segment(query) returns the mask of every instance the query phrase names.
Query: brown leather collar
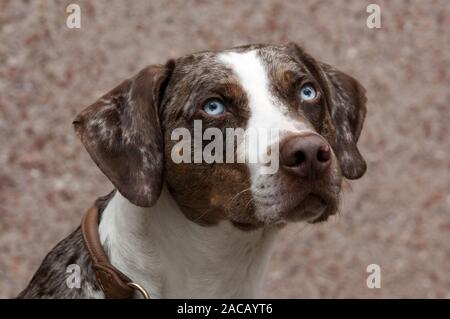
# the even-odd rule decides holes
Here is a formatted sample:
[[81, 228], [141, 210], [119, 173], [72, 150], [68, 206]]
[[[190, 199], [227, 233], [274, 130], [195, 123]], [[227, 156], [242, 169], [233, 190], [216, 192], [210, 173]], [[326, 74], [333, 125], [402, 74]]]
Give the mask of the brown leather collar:
[[100, 241], [98, 229], [99, 223], [99, 213], [97, 207], [92, 207], [84, 215], [81, 223], [81, 227], [84, 243], [90, 255], [94, 271], [106, 298], [111, 299], [123, 299], [132, 298], [135, 290], [139, 291], [145, 299], [149, 299], [148, 295], [144, 288], [137, 284], [132, 282], [128, 277], [121, 272], [110, 263], [106, 254]]

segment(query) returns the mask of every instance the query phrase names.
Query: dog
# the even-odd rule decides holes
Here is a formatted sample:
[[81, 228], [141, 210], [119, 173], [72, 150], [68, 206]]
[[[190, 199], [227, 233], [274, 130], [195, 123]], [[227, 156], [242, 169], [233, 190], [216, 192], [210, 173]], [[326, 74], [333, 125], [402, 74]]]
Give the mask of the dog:
[[[323, 222], [338, 211], [342, 179], [358, 179], [366, 172], [366, 164], [357, 147], [366, 112], [365, 88], [352, 77], [315, 59], [294, 42], [286, 45], [246, 45], [218, 52], [205, 51], [170, 60], [164, 65], [148, 66], [133, 77], [123, 82], [79, 114], [73, 122], [75, 130], [93, 160], [115, 187], [114, 191], [96, 201], [95, 205], [100, 215], [98, 227], [94, 226], [109, 263], [139, 287], [131, 296], [139, 298], [143, 289], [152, 298], [254, 298], [261, 290], [262, 279], [277, 235], [286, 223], [302, 221], [312, 223]], [[180, 127], [192, 133], [195, 120], [202, 122], [204, 128], [279, 129], [279, 136], [256, 149], [251, 147], [243, 152], [265, 152], [272, 143], [279, 143], [279, 170], [272, 174], [263, 174], [264, 163], [207, 163], [203, 162], [177, 163], [172, 160], [173, 150], [179, 140], [173, 139], [172, 132]], [[26, 289], [20, 293], [19, 298], [106, 298], [105, 287], [100, 283], [82, 233], [79, 227], [47, 255]], [[80, 266], [78, 287], [68, 287], [69, 265]], [[235, 156], [242, 148], [242, 141], [234, 149]]]

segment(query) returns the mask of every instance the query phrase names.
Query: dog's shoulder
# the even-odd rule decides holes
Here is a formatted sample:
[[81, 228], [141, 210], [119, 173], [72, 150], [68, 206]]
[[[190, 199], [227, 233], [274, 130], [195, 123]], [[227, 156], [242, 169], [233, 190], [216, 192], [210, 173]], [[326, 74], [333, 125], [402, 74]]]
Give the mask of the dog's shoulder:
[[[90, 257], [84, 245], [84, 244], [80, 225], [75, 231], [56, 245], [47, 255], [34, 275], [29, 284], [18, 296], [18, 298], [58, 298], [67, 299], [104, 297], [101, 288], [97, 281], [92, 265]], [[95, 206], [102, 212], [113, 195], [114, 191], [109, 194], [97, 199]]]
[[19, 294], [18, 298], [61, 298], [65, 299], [80, 298], [89, 298], [89, 289], [96, 291], [100, 290], [94, 274], [89, 256], [84, 246], [82, 235], [80, 226], [75, 231], [56, 245], [46, 256], [31, 280], [27, 288]]

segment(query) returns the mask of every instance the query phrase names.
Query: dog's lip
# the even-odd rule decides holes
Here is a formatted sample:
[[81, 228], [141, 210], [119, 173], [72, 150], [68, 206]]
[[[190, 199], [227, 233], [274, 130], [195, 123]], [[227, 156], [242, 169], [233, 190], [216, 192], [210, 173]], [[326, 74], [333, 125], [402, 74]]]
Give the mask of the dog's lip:
[[303, 198], [300, 203], [296, 205], [282, 214], [287, 221], [301, 221], [314, 222], [319, 219], [323, 218], [328, 210], [329, 205], [323, 196], [314, 193], [310, 193]]
[[242, 221], [232, 220], [231, 219], [231, 223], [236, 227], [239, 229], [246, 231], [248, 231], [253, 230], [262, 226], [262, 223], [240, 222]]
[[268, 221], [246, 221], [234, 219], [230, 219], [230, 222], [239, 229], [249, 231], [262, 227], [273, 222], [278, 223], [283, 223], [303, 221], [310, 223], [314, 223], [326, 221], [330, 215], [335, 214], [333, 209], [334, 205], [333, 199], [326, 194], [311, 192], [303, 196], [301, 200], [297, 204], [279, 212], [279, 216], [276, 220]]

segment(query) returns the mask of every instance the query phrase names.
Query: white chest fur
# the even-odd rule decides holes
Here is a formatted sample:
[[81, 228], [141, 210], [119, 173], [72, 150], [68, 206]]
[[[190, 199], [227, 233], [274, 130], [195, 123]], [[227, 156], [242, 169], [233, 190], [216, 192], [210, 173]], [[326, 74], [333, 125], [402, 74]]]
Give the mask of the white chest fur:
[[272, 228], [262, 229], [247, 232], [234, 228], [229, 221], [222, 221], [218, 225], [204, 227], [188, 220], [182, 213], [171, 195], [164, 189], [156, 205], [150, 208], [143, 208], [134, 205], [117, 192], [111, 200], [103, 213], [99, 229], [101, 241], [110, 258], [111, 263], [128, 276], [147, 290], [152, 298], [250, 298], [258, 296], [265, 268], [273, 245], [276, 229]]

